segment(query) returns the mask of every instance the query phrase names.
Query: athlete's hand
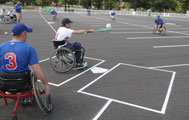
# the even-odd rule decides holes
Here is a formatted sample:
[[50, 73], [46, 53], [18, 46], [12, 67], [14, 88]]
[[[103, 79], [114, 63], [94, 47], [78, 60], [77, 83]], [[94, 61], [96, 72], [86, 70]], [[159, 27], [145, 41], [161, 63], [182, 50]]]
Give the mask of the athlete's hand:
[[48, 84], [46, 86], [45, 84], [46, 90], [46, 96], [49, 96], [50, 94], [50, 88]]
[[91, 29], [86, 32], [91, 33], [93, 33], [97, 31], [93, 29], [92, 29]]

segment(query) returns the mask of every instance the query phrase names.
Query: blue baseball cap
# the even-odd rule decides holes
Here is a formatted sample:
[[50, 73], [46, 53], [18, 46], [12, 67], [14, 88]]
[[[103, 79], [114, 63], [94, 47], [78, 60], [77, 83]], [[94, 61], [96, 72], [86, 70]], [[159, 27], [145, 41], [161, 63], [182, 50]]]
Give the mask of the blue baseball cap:
[[158, 15], [157, 18], [160, 18], [160, 15]]
[[27, 32], [31, 33], [33, 30], [33, 29], [28, 27], [23, 23], [18, 23], [14, 25], [12, 29], [12, 35], [19, 35], [23, 32]]

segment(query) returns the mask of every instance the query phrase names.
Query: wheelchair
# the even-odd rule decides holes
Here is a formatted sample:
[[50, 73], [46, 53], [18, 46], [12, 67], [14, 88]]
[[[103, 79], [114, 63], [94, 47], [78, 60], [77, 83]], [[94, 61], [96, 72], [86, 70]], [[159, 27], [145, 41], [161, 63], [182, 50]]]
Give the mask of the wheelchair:
[[15, 15], [11, 20], [8, 16], [1, 16], [0, 19], [0, 23], [2, 24], [6, 24], [15, 23], [17, 18], [16, 17]]
[[73, 70], [77, 70], [86, 68], [88, 64], [86, 63], [88, 62], [84, 62], [84, 59], [85, 49], [82, 47], [80, 51], [81, 51], [81, 62], [82, 62], [85, 64], [81, 67], [75, 67], [76, 60], [75, 55], [76, 50], [72, 50], [68, 48], [64, 47], [58, 48], [59, 45], [61, 45], [65, 44], [65, 41], [57, 41], [53, 40], [52, 43], [53, 41], [54, 49], [55, 49], [50, 55], [50, 65], [53, 69], [54, 70], [57, 72], [61, 73], [65, 73], [73, 69]]
[[[7, 98], [16, 100], [16, 102], [13, 112], [12, 120], [17, 120], [17, 114], [16, 114], [20, 101], [26, 99], [30, 99], [30, 104], [33, 104], [34, 98], [35, 96], [35, 99], [38, 105], [42, 112], [47, 113], [49, 113], [52, 109], [51, 97], [50, 95], [48, 96], [45, 95], [46, 91], [45, 86], [39, 81], [35, 75], [29, 71], [21, 73], [4, 73], [0, 72], [0, 82], [2, 82], [0, 85], [0, 99], [3, 98], [6, 106], [8, 105]], [[1, 86], [6, 85], [3, 87]]]
[[164, 25], [164, 29], [162, 30], [157, 31], [157, 27], [154, 27], [154, 28], [152, 32], [153, 34], [164, 35], [164, 37], [167, 33], [167, 30], [165, 26]]

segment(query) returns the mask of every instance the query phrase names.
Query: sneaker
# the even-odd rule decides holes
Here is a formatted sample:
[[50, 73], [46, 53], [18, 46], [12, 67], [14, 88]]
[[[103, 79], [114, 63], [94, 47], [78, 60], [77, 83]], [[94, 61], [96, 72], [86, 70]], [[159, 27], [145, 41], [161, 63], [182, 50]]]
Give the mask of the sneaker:
[[78, 67], [83, 67], [83, 63], [77, 63], [76, 61], [75, 66]]

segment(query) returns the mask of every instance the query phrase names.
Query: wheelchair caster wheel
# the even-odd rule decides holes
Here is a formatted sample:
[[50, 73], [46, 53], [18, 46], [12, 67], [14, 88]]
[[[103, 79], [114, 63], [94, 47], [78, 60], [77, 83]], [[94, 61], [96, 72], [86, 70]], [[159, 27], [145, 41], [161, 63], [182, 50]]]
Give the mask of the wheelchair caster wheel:
[[17, 120], [17, 115], [14, 115], [12, 118], [12, 120]]

